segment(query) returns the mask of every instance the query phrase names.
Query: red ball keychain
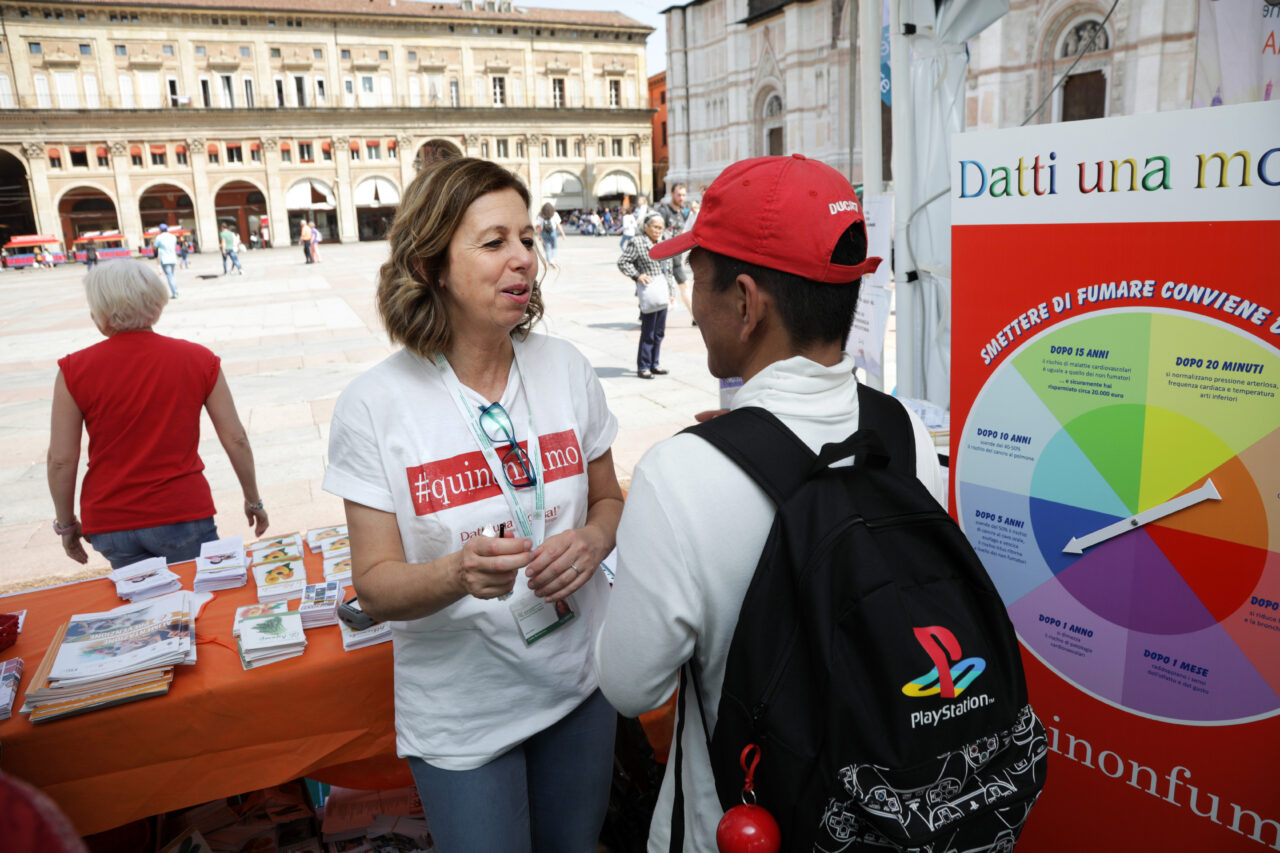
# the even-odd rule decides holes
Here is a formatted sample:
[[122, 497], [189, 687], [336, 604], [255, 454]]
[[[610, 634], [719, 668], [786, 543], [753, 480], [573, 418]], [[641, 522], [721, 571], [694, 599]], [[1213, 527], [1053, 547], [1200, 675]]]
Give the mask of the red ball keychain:
[[756, 798], [753, 788], [753, 776], [760, 759], [760, 748], [754, 744], [749, 744], [741, 753], [740, 764], [746, 774], [742, 797], [743, 803], [730, 809], [722, 818], [717, 827], [716, 840], [719, 853], [778, 853], [781, 845], [780, 829], [776, 820], [766, 809], [756, 804]]

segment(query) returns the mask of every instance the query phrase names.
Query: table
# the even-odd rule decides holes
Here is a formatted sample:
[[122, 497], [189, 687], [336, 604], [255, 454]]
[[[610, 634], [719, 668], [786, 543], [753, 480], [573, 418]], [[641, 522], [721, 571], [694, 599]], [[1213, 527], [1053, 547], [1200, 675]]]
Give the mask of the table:
[[[252, 576], [245, 587], [216, 592], [197, 619], [198, 664], [176, 667], [170, 694], [34, 726], [16, 711], [56, 629], [73, 613], [105, 611], [124, 604], [110, 581], [103, 578], [0, 598], [0, 612], [28, 610], [23, 631], [16, 645], [0, 654], [0, 659], [23, 657], [24, 673], [12, 719], [0, 723], [0, 769], [42, 789], [59, 804], [81, 834], [90, 834], [155, 814], [306, 777], [347, 787], [377, 789], [413, 784], [405, 762], [395, 757], [391, 643], [344, 653], [337, 626], [307, 630], [308, 647], [302, 656], [247, 671], [242, 670], [231, 631], [235, 608], [257, 601]], [[309, 580], [320, 581], [323, 575], [320, 555], [308, 553], [305, 560]], [[170, 567], [192, 588], [194, 562]]]

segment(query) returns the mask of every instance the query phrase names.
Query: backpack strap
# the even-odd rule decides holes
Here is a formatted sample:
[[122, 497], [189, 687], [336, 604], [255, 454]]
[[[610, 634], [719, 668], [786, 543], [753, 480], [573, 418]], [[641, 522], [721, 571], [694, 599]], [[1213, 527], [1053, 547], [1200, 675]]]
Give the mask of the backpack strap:
[[803, 442], [772, 413], [760, 407], [744, 407], [687, 428], [682, 431], [701, 437], [719, 450], [753, 479], [766, 493], [775, 504], [781, 504], [807, 477], [817, 457]]
[[879, 437], [889, 458], [889, 467], [903, 477], [914, 478], [916, 474], [915, 433], [906, 409], [900, 400], [859, 382], [857, 390], [859, 402], [859, 430], [873, 430]]

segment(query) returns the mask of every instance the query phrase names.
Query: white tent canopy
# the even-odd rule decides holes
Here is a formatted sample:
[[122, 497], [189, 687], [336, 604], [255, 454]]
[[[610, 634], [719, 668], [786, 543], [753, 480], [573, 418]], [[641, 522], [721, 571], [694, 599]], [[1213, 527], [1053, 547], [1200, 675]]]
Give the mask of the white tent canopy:
[[628, 174], [621, 172], [614, 172], [605, 176], [597, 185], [596, 197], [602, 197], [621, 195], [637, 196], [638, 192], [635, 181]]
[[380, 177], [373, 177], [365, 180], [355, 187], [353, 195], [355, 206], [360, 207], [375, 207], [383, 205], [397, 205], [399, 201], [399, 191], [391, 181]]
[[317, 179], [305, 179], [291, 186], [286, 194], [286, 208], [290, 210], [334, 210], [336, 205], [333, 192], [327, 184]]
[[545, 200], [551, 202], [554, 207], [567, 209], [585, 207], [586, 203], [583, 193], [583, 185], [577, 176], [569, 172], [563, 171], [558, 171], [552, 173], [545, 178], [542, 184], [542, 195]]

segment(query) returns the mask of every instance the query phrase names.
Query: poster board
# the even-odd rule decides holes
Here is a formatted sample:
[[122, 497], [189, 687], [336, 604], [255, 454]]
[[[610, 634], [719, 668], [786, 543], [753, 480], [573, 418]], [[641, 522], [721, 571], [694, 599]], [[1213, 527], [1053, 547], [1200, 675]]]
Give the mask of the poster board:
[[1280, 245], [1280, 106], [1272, 102], [956, 135], [952, 151], [953, 290], [952, 489], [950, 506], [1002, 594], [1022, 643], [1032, 701], [1049, 731], [1049, 782], [1018, 848], [1030, 851], [1126, 850], [1213, 851], [1280, 849], [1280, 795], [1272, 771], [1280, 757]]

